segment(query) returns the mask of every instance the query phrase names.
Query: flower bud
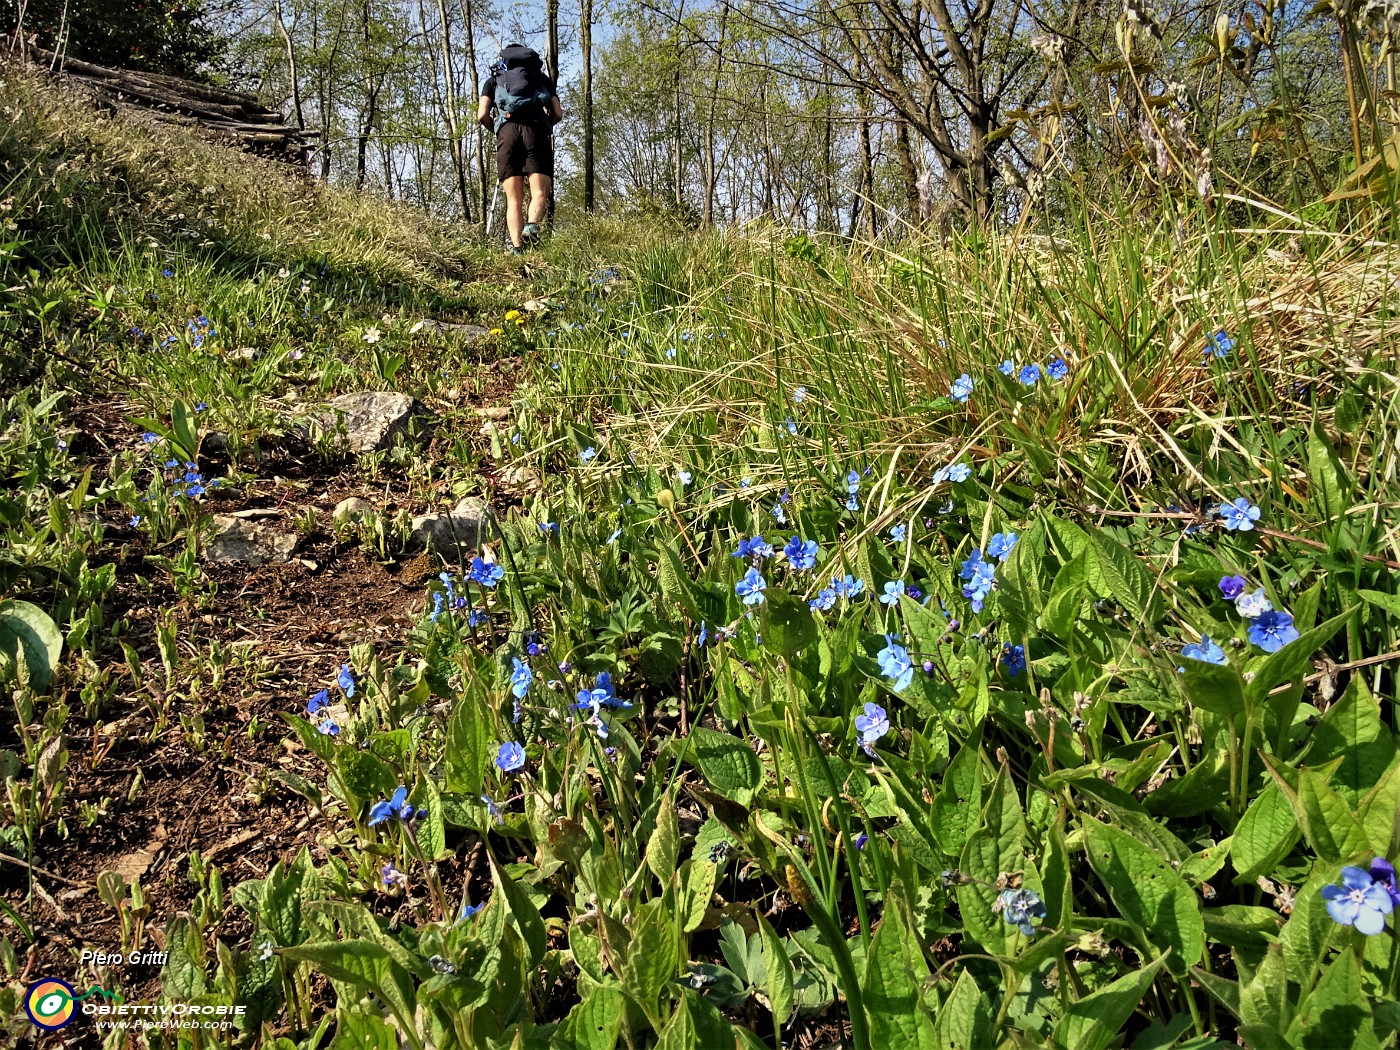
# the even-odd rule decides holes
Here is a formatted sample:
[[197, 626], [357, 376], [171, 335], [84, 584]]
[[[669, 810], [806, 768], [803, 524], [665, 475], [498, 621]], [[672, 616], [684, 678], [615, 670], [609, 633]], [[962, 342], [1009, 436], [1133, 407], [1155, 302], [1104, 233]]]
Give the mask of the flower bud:
[[673, 492], [669, 487], [661, 490], [657, 493], [656, 500], [658, 506], [668, 510], [674, 509], [676, 502], [675, 496]]
[[1219, 51], [1222, 56], [1229, 50], [1230, 32], [1230, 23], [1228, 14], [1222, 13], [1217, 18], [1215, 24], [1216, 41]]

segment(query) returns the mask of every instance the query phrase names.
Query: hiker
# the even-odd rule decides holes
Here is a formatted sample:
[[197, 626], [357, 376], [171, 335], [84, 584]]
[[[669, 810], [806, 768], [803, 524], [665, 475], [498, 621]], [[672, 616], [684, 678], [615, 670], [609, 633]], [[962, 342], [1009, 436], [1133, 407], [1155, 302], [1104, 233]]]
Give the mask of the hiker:
[[[481, 87], [477, 123], [494, 130], [497, 136], [497, 175], [506, 198], [506, 223], [513, 255], [522, 255], [525, 247], [538, 241], [551, 197], [554, 168], [553, 126], [564, 118], [556, 87], [545, 73], [540, 56], [532, 49], [517, 43], [505, 47]], [[530, 190], [529, 222], [524, 222], [525, 177], [529, 177]]]

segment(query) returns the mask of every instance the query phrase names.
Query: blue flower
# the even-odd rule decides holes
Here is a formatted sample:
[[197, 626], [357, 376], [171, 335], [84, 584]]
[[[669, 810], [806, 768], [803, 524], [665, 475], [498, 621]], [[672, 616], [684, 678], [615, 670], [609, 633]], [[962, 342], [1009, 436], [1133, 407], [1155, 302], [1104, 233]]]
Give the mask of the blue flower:
[[339, 725], [332, 719], [326, 718], [317, 725], [318, 732], [325, 736], [329, 736], [334, 737], [339, 735], [340, 731]]
[[849, 599], [853, 599], [863, 592], [866, 586], [863, 579], [856, 578], [847, 573], [843, 578], [832, 577], [831, 583], [838, 596]]
[[478, 556], [473, 558], [468, 575], [471, 580], [486, 588], [493, 588], [504, 577], [504, 567], [492, 561], [486, 561]]
[[613, 544], [622, 533], [622, 529], [619, 527], [613, 531], [606, 542], [609, 545]]
[[1207, 359], [1212, 356], [1219, 358], [1226, 358], [1236, 345], [1235, 341], [1229, 336], [1224, 328], [1216, 331], [1209, 339], [1204, 349], [1204, 355]]
[[752, 486], [752, 479], [747, 477], [740, 480], [739, 487], [742, 489], [746, 489]]
[[1219, 588], [1222, 595], [1227, 601], [1235, 601], [1244, 591], [1247, 585], [1246, 579], [1238, 575], [1224, 576], [1219, 582]]
[[586, 464], [595, 458], [597, 454], [595, 446], [588, 446], [579, 453], [579, 460]]
[[1001, 665], [1010, 677], [1017, 677], [1025, 673], [1027, 665], [1024, 646], [1019, 644], [1014, 645], [1008, 641], [1003, 644], [1000, 660]]
[[157, 443], [160, 439], [158, 435], [150, 431], [146, 431], [140, 436], [143, 442], [149, 445]]
[[792, 398], [795, 403], [801, 403], [806, 399], [808, 392], [806, 386], [799, 386], [793, 391]]
[[308, 716], [313, 716], [319, 713], [324, 709], [330, 705], [328, 689], [321, 689], [308, 700], [306, 707], [306, 712]]
[[707, 644], [708, 638], [708, 631], [706, 622], [702, 621], [697, 639], [697, 646], [702, 648]]
[[677, 355], [677, 349], [673, 347], [666, 350], [666, 355], [667, 359], [672, 360], [676, 359]]
[[499, 745], [495, 763], [502, 772], [509, 773], [523, 768], [526, 758], [524, 748], [516, 742], [508, 741]]
[[818, 544], [814, 541], [804, 540], [797, 536], [793, 536], [785, 546], [783, 551], [793, 569], [799, 571], [811, 570], [815, 565], [819, 551]]
[[464, 903], [459, 913], [458, 922], [464, 921], [472, 917], [481, 911], [484, 905], [480, 904], [473, 905], [469, 903]]
[[1250, 593], [1241, 593], [1235, 599], [1236, 612], [1245, 619], [1253, 620], [1272, 610], [1273, 606], [1265, 595], [1261, 587]]
[[497, 803], [487, 794], [484, 794], [479, 797], [487, 809], [489, 817], [498, 825], [503, 825], [504, 821], [501, 811]]
[[906, 592], [904, 580], [887, 581], [883, 588], [883, 593], [878, 600], [883, 604], [889, 606], [897, 605], [900, 598], [904, 596]]
[[984, 560], [982, 549], [977, 549], [963, 562], [959, 577], [966, 582], [962, 589], [963, 595], [969, 599], [974, 612], [981, 612], [987, 596], [995, 584], [995, 565]]
[[757, 569], [751, 567], [746, 573], [744, 577], [735, 584], [735, 593], [742, 598], [744, 605], [755, 605], [762, 604], [765, 599], [763, 592], [767, 585], [764, 579]]
[[893, 635], [886, 635], [886, 646], [877, 653], [876, 657], [883, 675], [893, 680], [891, 687], [895, 692], [902, 692], [912, 681], [914, 671], [913, 664], [907, 649], [897, 644]]
[[1025, 386], [1034, 386], [1040, 377], [1041, 370], [1039, 365], [1032, 363], [1022, 367], [1019, 372], [1017, 377], [1019, 382]]
[[693, 476], [691, 472], [686, 470], [680, 470], [677, 474], [677, 478], [681, 486], [688, 485], [691, 481]]
[[1024, 935], [1033, 937], [1036, 932], [1032, 920], [1040, 921], [1044, 919], [1048, 913], [1047, 907], [1033, 891], [1024, 888], [1016, 889], [1007, 888], [1001, 892], [993, 909], [1001, 911], [1005, 922], [1014, 926]]
[[1011, 359], [1006, 359], [998, 366], [998, 370], [1005, 376], [1011, 376], [1015, 370], [1015, 366]]
[[760, 534], [750, 538], [741, 538], [737, 549], [732, 556], [744, 559], [771, 557], [774, 553], [774, 549]]
[[1054, 380], [1058, 381], [1066, 378], [1069, 373], [1069, 368], [1066, 362], [1061, 358], [1056, 358], [1049, 362], [1046, 370], [1049, 377]]
[[617, 699], [609, 672], [601, 672], [596, 679], [594, 689], [580, 689], [577, 693], [577, 702], [570, 706], [575, 709], [595, 708], [602, 707], [629, 708], [632, 704]]
[[143, 519], [140, 515], [133, 515], [128, 522], [128, 526], [135, 529]]
[[1244, 497], [1238, 497], [1233, 502], [1221, 504], [1216, 510], [1222, 518], [1228, 531], [1250, 531], [1254, 529], [1254, 522], [1260, 519], [1261, 513], [1259, 508], [1253, 505]]
[[1182, 656], [1193, 660], [1224, 666], [1227, 662], [1225, 654], [1218, 644], [1212, 641], [1208, 634], [1203, 634], [1200, 642], [1184, 646], [1182, 650]]
[[789, 435], [797, 435], [797, 426], [794, 420], [790, 417], [783, 422], [782, 427], [787, 431]]
[[469, 627], [473, 628], [490, 623], [490, 615], [483, 611], [474, 609], [469, 612], [467, 620]]
[[837, 600], [837, 592], [832, 588], [828, 587], [820, 590], [815, 598], [809, 601], [809, 608], [813, 611], [827, 611], [834, 607]]
[[854, 496], [859, 490], [861, 482], [861, 478], [858, 472], [851, 470], [846, 477], [846, 482], [847, 492]]
[[903, 523], [890, 528], [889, 535], [893, 541], [898, 543], [906, 541], [907, 529]]
[[1282, 611], [1268, 610], [1252, 620], [1248, 629], [1248, 635], [1251, 642], [1268, 653], [1275, 653], [1284, 646], [1300, 637], [1298, 630], [1294, 627], [1292, 615]]
[[416, 819], [423, 811], [416, 811], [414, 807], [407, 802], [408, 791], [405, 785], [400, 785], [394, 792], [390, 799], [376, 802], [370, 809], [368, 824], [373, 826], [393, 818], [406, 822]]
[[873, 745], [890, 731], [890, 726], [887, 713], [881, 706], [874, 703], [868, 702], [864, 705], [863, 713], [855, 715], [854, 727], [860, 735], [860, 746], [869, 754], [873, 754]]
[[868, 835], [862, 832], [857, 835], [852, 843], [857, 850], [863, 850], [868, 842]]
[[387, 888], [395, 888], [407, 884], [409, 878], [395, 866], [392, 861], [382, 865], [382, 883]]
[[974, 388], [974, 382], [968, 374], [962, 373], [953, 383], [950, 390], [950, 395], [960, 403], [966, 403]]
[[772, 508], [772, 514], [775, 520], [778, 524], [783, 525], [787, 523], [787, 515], [781, 503], [775, 503]]
[[1369, 871], [1376, 882], [1382, 884], [1395, 905], [1400, 906], [1400, 887], [1397, 883], [1397, 873], [1395, 867], [1383, 858], [1377, 857], [1372, 860]]
[[1324, 886], [1320, 894], [1327, 903], [1327, 911], [1334, 921], [1341, 925], [1352, 926], [1365, 935], [1381, 933], [1385, 926], [1385, 917], [1395, 909], [1395, 902], [1386, 884], [1376, 880], [1367, 870], [1348, 865], [1341, 870], [1341, 884]]
[[347, 698], [354, 698], [356, 690], [356, 680], [354, 674], [348, 664], [342, 664], [336, 681], [338, 686]]
[[845, 505], [846, 509], [853, 512], [859, 510], [859, 500], [857, 495], [853, 493], [846, 498]]
[[935, 485], [945, 481], [960, 483], [970, 478], [971, 470], [965, 463], [954, 463], [940, 468], [933, 473], [932, 480]]
[[992, 536], [987, 545], [986, 552], [989, 556], [997, 558], [1001, 562], [1005, 562], [1018, 541], [1018, 535], [1012, 531], [1007, 533], [997, 533]]
[[533, 673], [529, 665], [523, 662], [518, 658], [513, 658], [513, 668], [510, 678], [512, 695], [518, 699], [522, 698], [527, 694], [533, 679]]

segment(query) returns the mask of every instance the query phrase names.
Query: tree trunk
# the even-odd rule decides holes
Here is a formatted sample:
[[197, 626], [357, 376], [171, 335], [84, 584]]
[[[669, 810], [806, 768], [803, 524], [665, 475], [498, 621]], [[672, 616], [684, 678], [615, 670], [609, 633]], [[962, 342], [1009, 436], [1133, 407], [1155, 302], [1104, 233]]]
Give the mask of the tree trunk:
[[299, 73], [293, 41], [284, 19], [281, 0], [275, 0], [275, 15], [279, 31], [284, 41], [292, 96], [293, 109], [298, 129], [304, 130], [305, 124], [299, 80]]
[[546, 71], [551, 80], [557, 87], [559, 80], [559, 23], [560, 5], [559, 0], [546, 0], [546, 21], [547, 42], [545, 59], [546, 65]]
[[441, 50], [443, 66], [443, 76], [445, 120], [449, 136], [449, 153], [453, 164], [458, 196], [464, 222], [470, 223], [472, 219], [471, 197], [468, 187], [468, 176], [466, 159], [462, 147], [462, 133], [458, 110], [458, 91], [451, 44], [451, 29], [446, 0], [436, 0], [441, 23]]
[[593, 0], [580, 0], [580, 43], [582, 62], [582, 95], [584, 206], [585, 212], [593, 212], [595, 205], [595, 182], [594, 127], [592, 65], [592, 45], [591, 30], [593, 19]]

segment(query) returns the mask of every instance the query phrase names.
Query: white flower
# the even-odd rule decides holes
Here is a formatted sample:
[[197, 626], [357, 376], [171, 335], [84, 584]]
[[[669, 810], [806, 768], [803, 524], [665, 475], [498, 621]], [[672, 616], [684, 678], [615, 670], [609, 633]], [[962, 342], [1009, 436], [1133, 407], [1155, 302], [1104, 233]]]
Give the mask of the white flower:
[[1238, 613], [1245, 619], [1254, 619], [1273, 609], [1272, 603], [1265, 597], [1262, 587], [1251, 593], [1242, 593], [1235, 599], [1235, 606]]
[[379, 329], [375, 327], [371, 327], [365, 331], [363, 338], [366, 343], [374, 344], [380, 340], [381, 336]]

